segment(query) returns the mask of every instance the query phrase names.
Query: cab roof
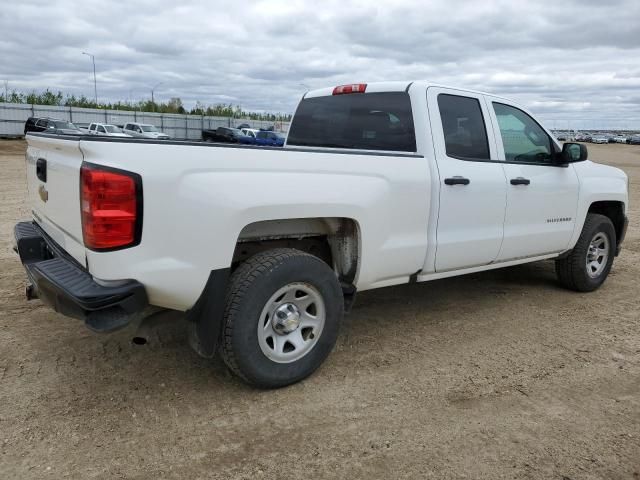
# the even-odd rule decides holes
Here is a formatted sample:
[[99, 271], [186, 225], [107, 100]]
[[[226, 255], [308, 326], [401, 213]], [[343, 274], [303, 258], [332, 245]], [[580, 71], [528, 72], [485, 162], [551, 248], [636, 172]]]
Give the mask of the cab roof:
[[[354, 85], [366, 85], [365, 93], [394, 92], [409, 91], [410, 88], [421, 88], [426, 90], [429, 87], [435, 87], [446, 88], [476, 94], [489, 95], [500, 98], [500, 96], [466, 88], [444, 85], [424, 80], [417, 80], [413, 81], [407, 80], [405, 81], [390, 81], [365, 83], [365, 82], [351, 84]], [[310, 98], [326, 96], [330, 96], [334, 94], [334, 89], [342, 85], [333, 86], [311, 90], [306, 93], [303, 98]]]

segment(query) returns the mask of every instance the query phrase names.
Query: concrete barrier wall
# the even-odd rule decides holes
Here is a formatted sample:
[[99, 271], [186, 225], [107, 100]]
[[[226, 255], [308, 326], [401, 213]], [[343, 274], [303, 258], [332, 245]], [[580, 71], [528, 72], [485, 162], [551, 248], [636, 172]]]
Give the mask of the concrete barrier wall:
[[0, 137], [14, 137], [23, 135], [25, 121], [29, 117], [49, 117], [71, 121], [80, 126], [95, 122], [123, 125], [128, 122], [139, 122], [152, 124], [173, 138], [197, 140], [201, 138], [201, 130], [206, 129], [214, 129], [221, 126], [233, 127], [247, 122], [253, 128], [268, 128], [274, 126], [277, 131], [288, 132], [289, 122], [281, 122], [263, 121], [239, 118], [202, 116], [183, 114], [170, 114], [149, 112], [114, 110], [93, 109], [72, 107], [4, 103], [0, 103]]

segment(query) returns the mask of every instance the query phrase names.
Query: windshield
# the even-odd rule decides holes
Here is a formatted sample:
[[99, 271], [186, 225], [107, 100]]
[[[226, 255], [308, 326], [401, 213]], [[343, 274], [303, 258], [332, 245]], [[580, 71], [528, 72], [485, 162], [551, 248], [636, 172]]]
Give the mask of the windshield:
[[121, 130], [117, 127], [113, 125], [105, 125], [104, 127], [107, 133], [121, 133]]
[[416, 143], [410, 99], [406, 92], [383, 92], [381, 93], [347, 94], [308, 98], [301, 101], [296, 112], [288, 136], [288, 145], [352, 149], [416, 152]]
[[142, 131], [147, 132], [158, 132], [158, 131], [155, 126], [151, 125], [141, 125]]
[[76, 130], [77, 128], [75, 125], [69, 122], [63, 121], [54, 121], [56, 122], [52, 122], [51, 121], [56, 129], [72, 129]]

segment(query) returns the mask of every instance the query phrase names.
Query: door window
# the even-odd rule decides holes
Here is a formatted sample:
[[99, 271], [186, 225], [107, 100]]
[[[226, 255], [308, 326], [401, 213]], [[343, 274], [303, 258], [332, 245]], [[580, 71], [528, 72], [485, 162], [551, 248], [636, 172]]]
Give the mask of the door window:
[[529, 163], [551, 163], [553, 155], [551, 139], [538, 123], [523, 111], [511, 106], [495, 102], [493, 106], [497, 119], [503, 143], [506, 161]]
[[439, 94], [438, 103], [443, 129], [447, 156], [463, 159], [486, 160], [490, 159], [489, 147], [486, 129], [479, 101], [475, 98], [446, 94]]

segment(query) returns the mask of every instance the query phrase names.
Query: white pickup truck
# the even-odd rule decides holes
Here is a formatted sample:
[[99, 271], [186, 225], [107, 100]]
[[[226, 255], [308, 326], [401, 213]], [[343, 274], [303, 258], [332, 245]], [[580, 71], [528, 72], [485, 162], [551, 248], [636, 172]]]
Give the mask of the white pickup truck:
[[588, 161], [585, 145], [573, 143], [558, 144], [550, 133], [524, 108], [502, 97], [415, 81], [345, 85], [306, 92], [296, 111], [284, 149], [209, 143], [28, 134], [27, 169], [33, 219], [15, 226], [16, 246], [29, 278], [28, 297], [38, 296], [63, 314], [80, 318], [94, 331], [109, 331], [167, 310], [185, 312], [191, 345], [204, 357], [219, 352], [232, 371], [248, 382], [259, 387], [279, 387], [307, 377], [323, 362], [334, 346], [343, 314], [352, 304], [356, 291], [437, 279], [554, 258], [559, 282], [574, 291], [593, 291], [604, 282], [620, 249], [627, 228], [628, 180], [621, 170]]

